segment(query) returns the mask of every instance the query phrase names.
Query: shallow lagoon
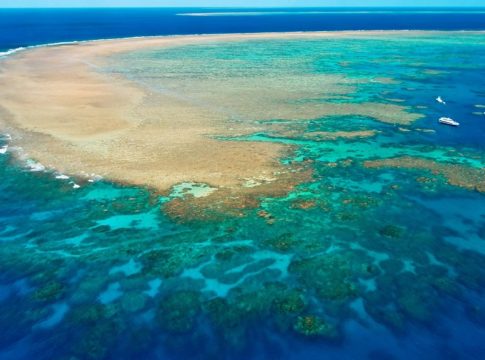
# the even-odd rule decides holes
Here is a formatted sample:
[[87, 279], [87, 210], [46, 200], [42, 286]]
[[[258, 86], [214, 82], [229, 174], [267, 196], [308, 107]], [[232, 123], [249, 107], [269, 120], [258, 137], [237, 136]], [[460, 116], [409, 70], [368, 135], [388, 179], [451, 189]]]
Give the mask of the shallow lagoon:
[[[75, 190], [70, 179], [56, 179], [54, 173], [34, 172], [15, 161], [8, 152], [0, 155], [0, 259], [3, 271], [0, 280], [0, 358], [236, 358], [328, 358], [410, 359], [481, 358], [485, 333], [484, 288], [485, 201], [483, 196], [485, 119], [473, 113], [484, 102], [485, 64], [485, 36], [465, 33], [294, 41], [280, 40], [208, 44], [126, 54], [112, 59], [103, 71], [120, 73], [155, 92], [168, 92], [227, 115], [229, 121], [255, 124], [258, 132], [220, 139], [226, 141], [273, 141], [294, 145], [293, 151], [280, 161], [286, 164], [303, 164], [314, 172], [311, 178], [284, 196], [258, 199], [257, 207], [242, 208], [240, 217], [220, 210], [216, 217], [170, 212], [170, 201], [206, 201], [217, 194], [209, 185], [189, 182], [176, 185], [171, 193], [161, 197], [145, 189], [122, 186], [103, 181], [82, 184]], [[438, 116], [449, 115], [463, 123], [458, 129], [437, 125]], [[376, 134], [352, 137], [351, 132], [375, 130]], [[448, 101], [446, 107], [434, 102], [438, 94]], [[10, 140], [2, 136], [0, 148]]]

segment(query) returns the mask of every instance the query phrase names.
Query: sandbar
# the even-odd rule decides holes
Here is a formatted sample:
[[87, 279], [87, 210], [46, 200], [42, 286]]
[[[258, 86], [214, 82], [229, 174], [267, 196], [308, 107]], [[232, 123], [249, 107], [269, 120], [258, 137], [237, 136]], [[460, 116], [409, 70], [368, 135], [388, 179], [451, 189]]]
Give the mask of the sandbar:
[[[23, 155], [40, 162], [45, 166], [70, 175], [96, 174], [117, 182], [148, 187], [160, 192], [167, 192], [175, 184], [185, 182], [206, 183], [217, 188], [239, 188], [251, 178], [278, 178], [295, 170], [281, 164], [279, 159], [292, 149], [290, 145], [244, 141], [221, 141], [220, 136], [236, 136], [264, 130], [264, 125], [253, 121], [233, 123], [222, 114], [166, 94], [151, 92], [122, 76], [98, 71], [109, 56], [138, 50], [218, 42], [293, 38], [297, 39], [377, 36], [399, 34], [391, 31], [357, 32], [276, 33], [153, 37], [92, 41], [28, 49], [0, 60], [0, 130], [12, 134], [11, 149], [21, 148]], [[398, 122], [398, 117], [406, 125], [420, 116], [406, 112], [404, 107], [389, 105], [400, 114], [383, 116], [390, 109], [380, 104], [370, 104], [366, 106], [351, 105], [351, 110], [336, 105], [307, 111], [304, 116], [345, 114], [353, 112], [378, 118], [384, 122]], [[268, 112], [268, 116], [293, 117], [293, 112], [280, 114]], [[267, 192], [274, 191], [266, 185]], [[417, 35], [425, 32], [411, 32]]]

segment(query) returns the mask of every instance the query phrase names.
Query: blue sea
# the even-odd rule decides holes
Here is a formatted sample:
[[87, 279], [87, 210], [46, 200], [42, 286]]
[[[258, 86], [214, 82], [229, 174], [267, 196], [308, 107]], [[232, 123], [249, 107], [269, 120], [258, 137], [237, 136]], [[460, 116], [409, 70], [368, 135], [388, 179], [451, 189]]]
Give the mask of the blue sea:
[[[476, 9], [462, 8], [423, 8], [415, 9], [389, 8], [376, 10], [367, 8], [295, 9], [215, 9], [188, 8], [168, 9], [44, 9], [37, 10], [21, 9], [0, 9], [0, 49], [9, 49], [24, 46], [67, 41], [140, 36], [185, 34], [228, 33], [334, 30], [407, 30], [411, 29], [430, 30], [483, 30], [485, 26], [485, 7]], [[223, 16], [183, 16], [200, 13], [223, 14]]]
[[[78, 9], [0, 10], [0, 51], [43, 44], [100, 39], [159, 35], [333, 30], [445, 30], [441, 32], [348, 36], [340, 38], [279, 39], [205, 43], [130, 52], [110, 57], [98, 71], [127, 78], [146, 90], [180, 95], [207, 109], [223, 109], [230, 122], [255, 124], [255, 133], [220, 137], [221, 145], [229, 141], [275, 143], [292, 148], [278, 160], [283, 167], [308, 169], [312, 174], [280, 195], [252, 195], [236, 212], [206, 184], [183, 182], [161, 195], [150, 189], [97, 178], [88, 181], [46, 169], [32, 159], [17, 159], [12, 151], [16, 139], [0, 129], [0, 360], [21, 359], [434, 359], [484, 359], [485, 346], [485, 34], [485, 9], [350, 9], [177, 9]], [[448, 115], [462, 123], [456, 128], [438, 124], [437, 118]], [[245, 188], [258, 187], [257, 178], [246, 182]], [[446, 105], [435, 100], [440, 95]]]

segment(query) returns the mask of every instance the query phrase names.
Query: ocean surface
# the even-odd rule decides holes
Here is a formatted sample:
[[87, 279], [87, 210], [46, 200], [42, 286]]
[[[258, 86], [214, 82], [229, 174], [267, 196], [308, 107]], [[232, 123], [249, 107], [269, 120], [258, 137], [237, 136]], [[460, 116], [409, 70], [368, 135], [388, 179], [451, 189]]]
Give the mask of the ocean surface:
[[[100, 71], [122, 75], [153, 92], [167, 92], [227, 113], [229, 120], [263, 123], [266, 131], [220, 141], [257, 141], [290, 144], [294, 150], [279, 161], [289, 166], [305, 166], [313, 172], [312, 178], [281, 197], [261, 197], [257, 206], [241, 209], [241, 216], [208, 213], [203, 207], [190, 212], [174, 212], [169, 203], [211, 195], [207, 184], [181, 183], [164, 197], [143, 188], [124, 186], [97, 178], [90, 182], [45, 169], [33, 159], [16, 160], [10, 151], [16, 140], [0, 130], [0, 359], [458, 359], [482, 359], [485, 352], [485, 173], [485, 34], [448, 32], [418, 36], [410, 34], [323, 39], [223, 42], [139, 51], [112, 57]], [[0, 50], [57, 42], [107, 38], [168, 34], [361, 29], [431, 29], [444, 30], [485, 29], [485, 14], [481, 11], [452, 14], [448, 10], [400, 13], [393, 11], [370, 12], [360, 9], [330, 12], [315, 9], [269, 14], [263, 10], [191, 9], [163, 10], [0, 10]], [[284, 107], [319, 104], [342, 108], [342, 115], [307, 117], [302, 114], [290, 119], [265, 117], [271, 99], [253, 95], [270, 88]], [[436, 123], [440, 116], [450, 116], [462, 123], [457, 129]], [[418, 115], [415, 122], [395, 124], [389, 122], [411, 114]], [[237, 88], [251, 89], [231, 102], [227, 100]], [[447, 105], [435, 101], [440, 95]]]
[[[184, 34], [300, 31], [335, 30], [374, 30], [397, 29], [404, 30], [411, 29], [434, 30], [485, 30], [485, 6], [480, 9], [454, 8], [429, 9], [391, 8], [378, 10], [365, 8], [297, 9], [216, 9], [193, 9], [189, 8], [171, 9], [39, 9], [35, 10], [23, 9], [0, 9], [0, 51], [24, 46], [67, 41], [140, 36]], [[193, 16], [205, 14], [208, 16]]]

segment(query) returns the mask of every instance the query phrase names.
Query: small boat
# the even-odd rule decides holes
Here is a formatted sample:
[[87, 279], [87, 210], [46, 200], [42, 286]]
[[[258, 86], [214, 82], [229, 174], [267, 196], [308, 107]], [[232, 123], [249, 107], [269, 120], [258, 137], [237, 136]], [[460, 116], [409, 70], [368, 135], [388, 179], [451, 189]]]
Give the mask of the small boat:
[[442, 117], [439, 119], [439, 123], [452, 126], [459, 126], [460, 124], [452, 119], [448, 117]]
[[441, 96], [438, 96], [436, 99], [437, 102], [442, 104], [445, 105], [446, 105], [446, 103]]

